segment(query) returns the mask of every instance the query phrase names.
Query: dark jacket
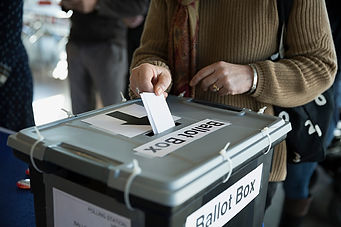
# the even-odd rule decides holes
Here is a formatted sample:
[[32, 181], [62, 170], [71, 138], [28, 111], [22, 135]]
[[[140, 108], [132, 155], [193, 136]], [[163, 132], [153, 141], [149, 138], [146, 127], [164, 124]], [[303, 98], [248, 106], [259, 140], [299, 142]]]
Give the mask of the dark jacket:
[[69, 40], [77, 42], [88, 42], [111, 41], [119, 45], [124, 46], [126, 45], [126, 35], [127, 29], [122, 20], [124, 18], [145, 14], [149, 5], [149, 0], [99, 0], [95, 10], [91, 13], [85, 14], [74, 11], [71, 20], [72, 23]]
[[330, 23], [333, 36], [334, 43], [336, 51], [338, 62], [339, 67], [340, 69], [341, 57], [341, 23], [340, 10], [338, 6], [339, 2], [339, 0], [326, 0], [326, 5], [328, 13]]

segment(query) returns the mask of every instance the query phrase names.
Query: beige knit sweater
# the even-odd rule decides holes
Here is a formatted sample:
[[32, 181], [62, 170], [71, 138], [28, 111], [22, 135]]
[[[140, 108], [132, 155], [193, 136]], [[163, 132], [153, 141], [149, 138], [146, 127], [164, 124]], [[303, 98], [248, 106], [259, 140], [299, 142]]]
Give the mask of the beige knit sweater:
[[[197, 66], [198, 70], [210, 64], [220, 61], [238, 64], [248, 64], [253, 63], [258, 73], [258, 84], [255, 93], [251, 95], [229, 95], [221, 97], [211, 91], [205, 92], [196, 87], [195, 98], [223, 104], [249, 108], [256, 111], [267, 105], [266, 113], [273, 114], [272, 104], [287, 107], [297, 106], [309, 102], [328, 88], [333, 83], [336, 70], [336, 58], [328, 19], [324, 2], [323, 0], [295, 0], [287, 27], [285, 42], [286, 49], [285, 58], [277, 62], [267, 60], [278, 48], [277, 40], [278, 20], [276, 0], [201, 0], [199, 8], [199, 37], [197, 53]], [[147, 62], [157, 65], [167, 67], [169, 29], [173, 13], [176, 8], [177, 0], [152, 0], [141, 41], [141, 45], [135, 53], [133, 60], [132, 67]], [[275, 150], [270, 177], [270, 181], [280, 181], [285, 179], [286, 173], [286, 151], [285, 144], [281, 143]]]

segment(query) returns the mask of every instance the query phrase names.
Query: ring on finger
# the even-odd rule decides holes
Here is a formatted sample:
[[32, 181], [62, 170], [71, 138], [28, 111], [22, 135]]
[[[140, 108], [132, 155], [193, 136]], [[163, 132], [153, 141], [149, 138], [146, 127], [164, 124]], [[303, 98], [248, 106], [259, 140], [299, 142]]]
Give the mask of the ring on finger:
[[217, 92], [221, 89], [215, 84], [214, 83], [212, 87], [214, 92]]

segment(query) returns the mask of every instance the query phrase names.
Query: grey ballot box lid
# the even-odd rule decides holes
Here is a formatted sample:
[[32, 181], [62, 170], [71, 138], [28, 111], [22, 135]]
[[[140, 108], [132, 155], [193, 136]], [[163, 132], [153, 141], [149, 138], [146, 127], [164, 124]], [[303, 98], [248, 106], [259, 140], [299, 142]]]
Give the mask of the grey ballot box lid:
[[[142, 171], [131, 183], [129, 194], [167, 206], [177, 206], [186, 201], [219, 179], [228, 174], [230, 168], [237, 169], [249, 161], [256, 158], [270, 146], [283, 140], [291, 128], [291, 124], [280, 118], [251, 111], [247, 109], [233, 109], [212, 104], [205, 105], [190, 99], [171, 96], [166, 99], [172, 115], [177, 117], [176, 126], [157, 135], [153, 135], [151, 129], [131, 137], [126, 136], [121, 133], [114, 133], [94, 127], [85, 120], [90, 118], [109, 114], [126, 107], [135, 106], [142, 106], [141, 100], [134, 100], [85, 113], [38, 127], [40, 133], [44, 139], [38, 143], [38, 136], [34, 127], [25, 129], [9, 137], [8, 145], [20, 152], [37, 160], [53, 164], [105, 183], [109, 187], [124, 192], [127, 180], [133, 171], [128, 164], [137, 159], [138, 164]], [[159, 148], [177, 146], [169, 153], [161, 157], [150, 156], [140, 153], [137, 148], [147, 144], [153, 144], [153, 141], [159, 141]], [[205, 121], [224, 122], [226, 125], [208, 133], [209, 125], [204, 128], [193, 127], [196, 123]], [[162, 143], [168, 135], [177, 135], [185, 132], [190, 133], [181, 140], [174, 142], [174, 137]], [[230, 145], [226, 151], [231, 163], [219, 153], [229, 141]], [[187, 138], [193, 139], [184, 145], [176, 144]], [[194, 138], [195, 131], [202, 136], [198, 139]], [[126, 127], [134, 127], [133, 124]]]

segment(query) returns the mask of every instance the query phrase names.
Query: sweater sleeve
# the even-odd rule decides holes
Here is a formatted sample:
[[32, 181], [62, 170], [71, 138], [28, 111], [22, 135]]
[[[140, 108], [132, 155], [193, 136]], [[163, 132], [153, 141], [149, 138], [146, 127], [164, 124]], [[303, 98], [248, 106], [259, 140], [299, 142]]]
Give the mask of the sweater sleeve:
[[285, 53], [284, 58], [276, 62], [268, 60], [254, 63], [259, 76], [257, 89], [253, 96], [259, 101], [285, 107], [290, 107], [302, 105], [312, 100], [331, 86], [334, 80], [337, 67], [336, 60], [336, 56], [326, 9], [324, 1], [320, 0], [296, 0], [293, 5], [286, 30], [286, 34], [284, 38]]
[[167, 8], [166, 1], [162, 0], [151, 0], [150, 6], [144, 27], [144, 30], [141, 38], [140, 47], [135, 51], [131, 66], [133, 68], [143, 63], [148, 63], [164, 67], [168, 69], [167, 63], [168, 49], [168, 27]]
[[[166, 15], [167, 13], [167, 6], [166, 1], [162, 0], [151, 0], [151, 1], [146, 20], [145, 19], [144, 30], [141, 39], [140, 46], [135, 52], [132, 60], [131, 69], [145, 63], [153, 64], [154, 65], [163, 67], [169, 70], [167, 63], [168, 55], [168, 19]], [[132, 99], [137, 98], [129, 88], [129, 95]], [[170, 91], [172, 83], [171, 84], [166, 91], [166, 93]]]

